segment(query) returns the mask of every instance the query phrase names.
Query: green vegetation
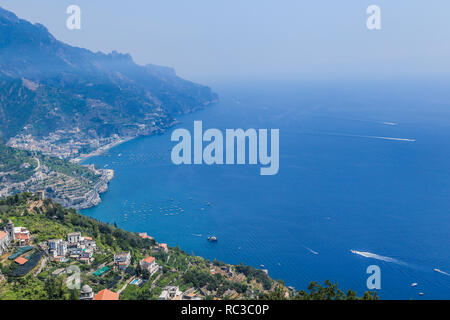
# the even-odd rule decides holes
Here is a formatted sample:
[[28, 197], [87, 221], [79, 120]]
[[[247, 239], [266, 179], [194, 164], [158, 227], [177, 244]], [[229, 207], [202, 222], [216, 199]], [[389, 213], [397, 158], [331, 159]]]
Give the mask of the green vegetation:
[[10, 148], [0, 142], [0, 185], [2, 180], [7, 180], [13, 183], [24, 181], [28, 179], [34, 174], [34, 170], [37, 166], [37, 162], [32, 156], [31, 152], [27, 151], [18, 150]]

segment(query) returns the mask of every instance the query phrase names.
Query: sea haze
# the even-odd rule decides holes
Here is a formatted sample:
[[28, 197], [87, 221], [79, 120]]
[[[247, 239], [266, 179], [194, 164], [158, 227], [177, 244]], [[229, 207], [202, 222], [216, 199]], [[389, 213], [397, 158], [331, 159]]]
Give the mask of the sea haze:
[[[171, 129], [161, 135], [136, 139], [109, 150], [106, 154], [86, 161], [97, 166], [114, 169], [116, 174], [100, 205], [82, 213], [107, 222], [116, 222], [118, 226], [131, 231], [146, 232], [157, 240], [207, 258], [264, 267], [274, 279], [280, 278], [297, 289], [305, 289], [311, 280], [321, 282], [327, 279], [338, 283], [341, 289], [354, 289], [361, 295], [366, 289], [366, 268], [373, 263], [381, 267], [381, 298], [398, 299], [446, 299], [450, 290], [450, 169], [450, 117], [448, 84], [434, 78], [433, 85], [405, 80], [388, 82], [342, 81], [312, 84], [304, 82], [212, 84], [213, 90], [219, 93], [222, 102], [204, 110], [179, 118], [181, 127], [193, 130], [193, 120], [202, 120], [204, 130], [208, 128], [280, 128], [280, 170], [276, 176], [260, 176], [259, 165], [209, 166], [205, 165], [175, 166], [170, 159], [170, 152], [175, 143], [170, 141]], [[218, 236], [218, 243], [207, 242], [208, 235]]]

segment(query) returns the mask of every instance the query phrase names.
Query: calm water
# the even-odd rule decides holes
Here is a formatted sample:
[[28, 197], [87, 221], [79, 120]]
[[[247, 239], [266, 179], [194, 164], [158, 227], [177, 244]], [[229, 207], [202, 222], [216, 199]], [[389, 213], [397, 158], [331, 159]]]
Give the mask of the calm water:
[[[244, 263], [258, 267], [263, 264], [271, 276], [299, 289], [305, 288], [310, 281], [336, 280], [342, 289], [353, 288], [360, 294], [366, 290], [366, 268], [373, 263], [381, 267], [381, 298], [408, 299], [449, 298], [450, 288], [450, 159], [450, 95], [445, 85], [397, 82], [385, 84], [357, 82], [308, 85], [303, 83], [212, 85], [221, 98], [221, 103], [205, 110], [180, 118], [180, 126], [192, 130], [194, 120], [203, 120], [203, 128], [280, 128], [280, 170], [277, 176], [259, 176], [259, 166], [175, 166], [170, 161], [170, 149], [175, 144], [170, 141], [170, 131], [163, 135], [136, 139], [112, 149], [106, 154], [86, 161], [101, 167], [113, 168], [116, 173], [108, 192], [102, 196], [103, 204], [82, 213], [104, 221], [114, 222], [126, 230], [149, 233], [159, 241], [211, 259], [215, 258], [230, 263]], [[375, 137], [408, 138], [416, 141], [395, 141]], [[210, 235], [217, 235], [219, 242], [210, 244], [206, 239]], [[375, 254], [367, 257], [353, 253], [350, 249]], [[410, 286], [417, 281], [418, 287]]]

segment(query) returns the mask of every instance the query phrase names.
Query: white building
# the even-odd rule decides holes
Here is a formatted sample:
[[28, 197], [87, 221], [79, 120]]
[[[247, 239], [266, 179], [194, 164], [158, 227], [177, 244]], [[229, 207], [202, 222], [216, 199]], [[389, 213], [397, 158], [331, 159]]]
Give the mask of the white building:
[[47, 245], [49, 254], [53, 256], [54, 257], [63, 257], [67, 254], [68, 250], [68, 246], [67, 242], [62, 240], [63, 239], [51, 239], [53, 240], [48, 240]]
[[158, 271], [159, 267], [160, 266], [156, 263], [155, 258], [151, 256], [141, 260], [140, 263], [141, 268], [148, 271], [150, 274], [151, 275]]
[[95, 250], [96, 248], [96, 242], [90, 237], [84, 237], [84, 245], [86, 249], [91, 249]]
[[178, 286], [166, 286], [163, 290], [158, 299], [159, 300], [172, 300], [177, 298], [181, 296], [182, 294], [182, 292], [180, 291]]
[[57, 243], [57, 249], [56, 247], [57, 256], [61, 256], [64, 257], [67, 253], [67, 242], [61, 240], [61, 241]]
[[78, 243], [81, 241], [81, 233], [79, 232], [72, 232], [74, 233], [69, 233], [67, 237], [67, 241], [71, 244]]
[[61, 241], [63, 240], [61, 239], [50, 239], [52, 240], [48, 240], [47, 244], [48, 246], [49, 252], [52, 251], [56, 251], [57, 249], [57, 244]]
[[131, 261], [131, 256], [130, 252], [125, 252], [123, 253], [122, 253], [114, 255], [114, 262], [115, 266], [122, 270], [126, 269], [129, 265]]

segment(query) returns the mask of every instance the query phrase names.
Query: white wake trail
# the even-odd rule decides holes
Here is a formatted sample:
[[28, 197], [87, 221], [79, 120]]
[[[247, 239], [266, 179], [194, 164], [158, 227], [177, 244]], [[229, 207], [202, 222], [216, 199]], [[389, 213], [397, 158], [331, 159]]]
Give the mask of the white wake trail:
[[450, 274], [437, 268], [435, 268], [434, 271], [445, 275], [448, 276], [450, 276]]
[[351, 137], [363, 138], [376, 139], [388, 140], [395, 141], [412, 142], [416, 142], [416, 139], [404, 138], [389, 137], [379, 136], [360, 135], [346, 134], [337, 134], [339, 135]]
[[313, 250], [312, 249], [305, 246], [303, 247], [310, 252], [315, 255], [319, 255], [319, 253]]
[[406, 138], [390, 137], [380, 136], [360, 135], [351, 134], [339, 133], [333, 133], [321, 132], [317, 134], [320, 134], [333, 136], [350, 137], [357, 138], [376, 139], [405, 142], [416, 142], [416, 139]]
[[396, 259], [389, 257], [380, 255], [373, 253], [361, 251], [354, 250], [350, 250], [351, 253], [356, 254], [362, 256], [366, 258], [370, 258], [374, 259], [391, 263], [394, 263], [400, 265], [407, 265], [406, 263]]

